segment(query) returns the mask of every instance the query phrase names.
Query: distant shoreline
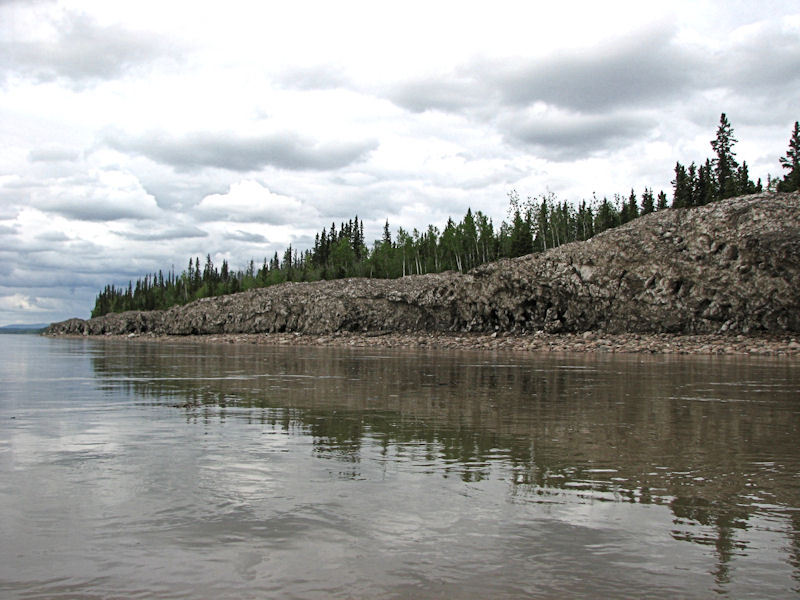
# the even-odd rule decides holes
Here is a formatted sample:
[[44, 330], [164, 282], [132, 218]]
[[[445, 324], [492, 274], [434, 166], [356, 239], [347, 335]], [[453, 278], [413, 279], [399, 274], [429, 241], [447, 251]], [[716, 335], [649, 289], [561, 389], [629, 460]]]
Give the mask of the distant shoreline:
[[528, 334], [442, 333], [391, 333], [381, 334], [341, 332], [332, 334], [276, 333], [242, 334], [219, 334], [168, 336], [145, 333], [141, 334], [87, 336], [79, 335], [56, 335], [51, 337], [86, 339], [105, 339], [138, 342], [184, 342], [202, 344], [231, 344], [277, 346], [425, 349], [441, 349], [490, 351], [608, 353], [625, 353], [675, 355], [735, 355], [800, 357], [800, 335], [753, 334], [749, 335], [717, 334], [609, 334], [601, 332], [590, 332], [574, 334], [549, 334], [541, 332]]

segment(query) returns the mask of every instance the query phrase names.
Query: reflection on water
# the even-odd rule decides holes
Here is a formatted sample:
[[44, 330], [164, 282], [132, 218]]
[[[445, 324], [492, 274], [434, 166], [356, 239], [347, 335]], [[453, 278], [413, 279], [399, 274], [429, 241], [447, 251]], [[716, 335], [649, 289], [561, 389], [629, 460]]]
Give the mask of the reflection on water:
[[[0, 566], [0, 591], [53, 597], [112, 591], [134, 594], [120, 582], [140, 581], [142, 595], [261, 597], [266, 596], [517, 597], [526, 595], [704, 597], [713, 592], [739, 597], [785, 597], [800, 592], [800, 368], [790, 361], [723, 358], [471, 353], [36, 340], [36, 353], [48, 352], [48, 376], [38, 382], [24, 355], [2, 407], [0, 473], [19, 485], [28, 473], [38, 490], [0, 485], [0, 507], [24, 520], [0, 533], [18, 537], [23, 549], [19, 555], [4, 541], [2, 559], [20, 570]], [[48, 555], [28, 528], [50, 533], [69, 547], [81, 533], [67, 531], [72, 525], [97, 528], [94, 544], [119, 555], [102, 576], [91, 568], [93, 553], [65, 552], [74, 571], [99, 578], [31, 582], [38, 576], [28, 562]], [[94, 518], [80, 509], [88, 488], [93, 495]], [[55, 501], [77, 504], [68, 514], [51, 510]], [[207, 580], [202, 588], [182, 580], [197, 578], [199, 569]], [[36, 497], [28, 511], [14, 504]], [[145, 567], [150, 567], [143, 581], [133, 576]]]

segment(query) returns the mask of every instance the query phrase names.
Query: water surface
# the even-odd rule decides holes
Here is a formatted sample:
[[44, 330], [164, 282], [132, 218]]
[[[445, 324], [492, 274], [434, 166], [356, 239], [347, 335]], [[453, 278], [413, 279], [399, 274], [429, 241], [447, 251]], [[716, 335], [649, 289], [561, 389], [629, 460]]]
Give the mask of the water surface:
[[800, 597], [800, 367], [796, 361], [764, 358], [572, 355], [218, 346], [0, 336], [0, 598], [321, 598], [688, 597], [777, 598]]

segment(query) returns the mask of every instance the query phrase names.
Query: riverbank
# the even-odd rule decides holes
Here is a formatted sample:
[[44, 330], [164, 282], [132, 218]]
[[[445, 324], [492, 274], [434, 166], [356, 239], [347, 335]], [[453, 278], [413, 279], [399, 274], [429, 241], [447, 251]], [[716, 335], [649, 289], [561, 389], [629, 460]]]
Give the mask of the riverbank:
[[[114, 312], [86, 320], [72, 319], [50, 325], [47, 333], [102, 335], [256, 335], [298, 332], [313, 339], [329, 339], [344, 331], [391, 335], [383, 342], [408, 346], [406, 331], [412, 344], [465, 344], [492, 348], [502, 343], [540, 348], [563, 345], [580, 348], [621, 347], [628, 351], [662, 351], [671, 340], [651, 337], [644, 343], [634, 335], [666, 331], [684, 334], [690, 341], [695, 334], [753, 337], [759, 334], [800, 337], [800, 193], [756, 195], [730, 199], [695, 208], [657, 211], [583, 241], [567, 244], [543, 252], [484, 264], [466, 273], [451, 272], [411, 275], [397, 279], [355, 278], [281, 284], [197, 300], [163, 310]], [[709, 337], [687, 343], [693, 349], [749, 351], [738, 339]], [[625, 336], [594, 341], [581, 335], [586, 331], [612, 332]], [[522, 334], [522, 338], [487, 338], [492, 332]], [[539, 330], [556, 337], [536, 339]], [[346, 343], [360, 344], [358, 336]]]
[[332, 334], [318, 335], [295, 333], [248, 334], [223, 334], [176, 336], [140, 334], [89, 336], [65, 336], [95, 339], [120, 339], [145, 342], [185, 342], [203, 344], [249, 344], [272, 346], [304, 346], [447, 349], [490, 351], [616, 353], [722, 355], [754, 355], [800, 357], [800, 335], [736, 335], [714, 334], [692, 335], [660, 334], [608, 334], [600, 332], [587, 332], [580, 334], [549, 334], [542, 332], [527, 334], [414, 333], [399, 333], [377, 334], [341, 332]]

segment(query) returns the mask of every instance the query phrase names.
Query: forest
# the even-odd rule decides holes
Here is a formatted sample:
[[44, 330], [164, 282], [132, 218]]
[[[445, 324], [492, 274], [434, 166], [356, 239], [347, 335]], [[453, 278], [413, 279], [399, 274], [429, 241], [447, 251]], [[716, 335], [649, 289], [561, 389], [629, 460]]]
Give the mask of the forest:
[[312, 248], [302, 251], [289, 247], [258, 264], [252, 259], [244, 270], [232, 270], [226, 259], [217, 267], [208, 253], [202, 265], [199, 257], [190, 258], [187, 267], [179, 275], [172, 269], [146, 275], [125, 287], [108, 286], [97, 296], [91, 316], [98, 317], [111, 312], [166, 309], [202, 298], [234, 293], [281, 283], [356, 277], [395, 278], [415, 274], [435, 273], [450, 270], [465, 272], [483, 263], [544, 251], [569, 242], [580, 241], [654, 211], [694, 207], [727, 198], [763, 191], [792, 192], [800, 189], [800, 125], [795, 122], [786, 154], [778, 160], [785, 174], [781, 179], [769, 179], [765, 184], [751, 181], [746, 161], [738, 162], [733, 148], [736, 142], [731, 124], [723, 112], [715, 137], [711, 142], [713, 155], [700, 164], [675, 164], [671, 203], [663, 190], [655, 194], [652, 188], [600, 200], [596, 198], [576, 204], [559, 199], [551, 192], [521, 199], [516, 190], [508, 193], [508, 217], [498, 227], [482, 212], [468, 210], [458, 223], [450, 218], [442, 229], [430, 224], [426, 229], [407, 231], [399, 227], [393, 236], [388, 220], [384, 225], [382, 238], [369, 245], [365, 241], [363, 222], [357, 218], [319, 230]]

